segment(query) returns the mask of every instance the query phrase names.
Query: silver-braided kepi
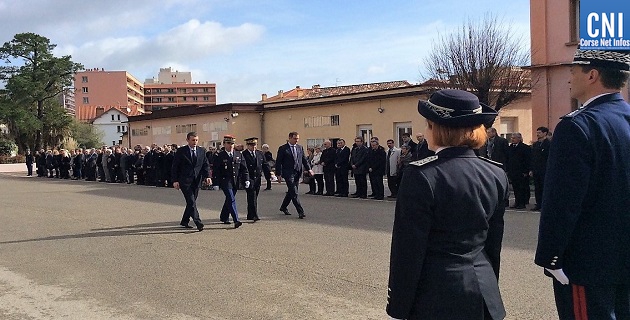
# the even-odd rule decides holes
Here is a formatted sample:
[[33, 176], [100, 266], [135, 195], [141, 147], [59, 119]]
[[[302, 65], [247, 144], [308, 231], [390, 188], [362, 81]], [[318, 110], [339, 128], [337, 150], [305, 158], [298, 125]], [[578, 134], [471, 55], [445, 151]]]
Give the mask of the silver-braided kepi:
[[574, 64], [587, 65], [597, 67], [609, 68], [628, 71], [630, 70], [630, 51], [593, 50], [585, 50], [577, 49], [572, 63]]

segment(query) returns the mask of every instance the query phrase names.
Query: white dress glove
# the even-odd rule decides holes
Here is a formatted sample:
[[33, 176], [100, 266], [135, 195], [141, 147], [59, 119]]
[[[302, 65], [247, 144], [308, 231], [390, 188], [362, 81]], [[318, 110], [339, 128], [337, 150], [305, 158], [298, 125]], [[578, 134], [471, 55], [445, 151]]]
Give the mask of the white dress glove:
[[250, 186], [250, 181], [245, 181], [245, 187], [247, 190]]
[[557, 269], [553, 270], [545, 268], [545, 270], [552, 274], [557, 281], [564, 285], [568, 285], [569, 284], [569, 280], [565, 273], [564, 273], [562, 269]]

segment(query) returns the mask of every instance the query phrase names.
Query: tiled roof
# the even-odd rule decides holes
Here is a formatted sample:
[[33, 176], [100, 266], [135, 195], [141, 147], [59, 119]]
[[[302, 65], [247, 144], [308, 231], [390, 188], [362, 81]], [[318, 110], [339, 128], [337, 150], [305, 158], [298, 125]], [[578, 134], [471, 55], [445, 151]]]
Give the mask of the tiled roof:
[[[75, 112], [77, 120], [85, 122], [92, 122], [97, 116], [97, 108], [102, 107], [104, 112], [106, 112], [113, 108], [117, 109], [124, 114], [128, 116], [135, 116], [144, 114], [144, 111], [136, 105], [122, 106], [99, 106], [85, 105], [76, 106]], [[127, 112], [127, 106], [131, 110]]]
[[325, 97], [360, 93], [369, 92], [392, 89], [412, 86], [409, 82], [402, 80], [404, 81], [395, 81], [376, 83], [343, 86], [327, 87], [321, 87], [317, 84], [310, 89], [302, 89], [299, 86], [286, 92], [281, 91], [276, 95], [265, 99], [259, 102], [269, 103], [274, 102], [293, 100], [309, 99]]

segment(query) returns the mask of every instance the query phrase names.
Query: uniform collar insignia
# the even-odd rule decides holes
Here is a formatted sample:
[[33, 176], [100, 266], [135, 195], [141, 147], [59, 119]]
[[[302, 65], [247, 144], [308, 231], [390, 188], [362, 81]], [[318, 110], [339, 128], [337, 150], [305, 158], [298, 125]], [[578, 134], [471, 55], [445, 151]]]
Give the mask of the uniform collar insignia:
[[438, 156], [435, 155], [433, 156], [426, 157], [426, 158], [411, 162], [410, 164], [413, 165], [417, 166], [421, 166], [434, 161], [438, 159]]

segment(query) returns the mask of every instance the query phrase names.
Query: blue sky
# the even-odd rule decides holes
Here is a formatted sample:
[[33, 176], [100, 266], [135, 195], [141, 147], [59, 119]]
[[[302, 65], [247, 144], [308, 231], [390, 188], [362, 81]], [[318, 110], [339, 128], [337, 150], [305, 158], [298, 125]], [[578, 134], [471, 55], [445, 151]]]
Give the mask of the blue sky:
[[3, 26], [0, 31], [0, 43], [10, 41], [16, 33], [33, 32], [48, 38], [56, 45], [55, 55], [72, 55], [74, 61], [81, 63], [87, 68], [104, 68], [108, 70], [126, 70], [142, 81], [146, 78], [156, 77], [160, 67], [171, 67], [175, 70], [192, 72], [193, 81], [216, 83], [218, 103], [259, 101], [262, 93], [272, 96], [279, 90], [288, 90], [297, 86], [309, 89], [312, 85], [331, 86], [401, 80], [417, 83], [422, 80], [423, 60], [437, 36], [453, 32], [468, 19], [481, 19], [488, 12], [500, 18], [523, 38], [523, 44], [529, 48], [529, 1], [476, 0], [407, 1], [399, 0], [379, 1], [365, 0], [361, 1], [217, 0], [0, 0], [0, 20]]

